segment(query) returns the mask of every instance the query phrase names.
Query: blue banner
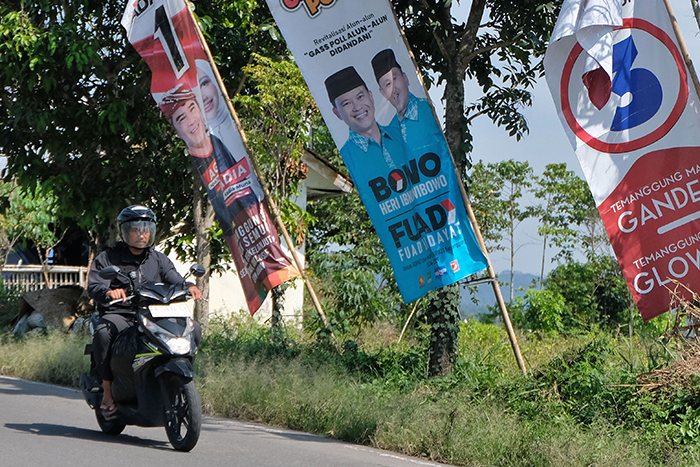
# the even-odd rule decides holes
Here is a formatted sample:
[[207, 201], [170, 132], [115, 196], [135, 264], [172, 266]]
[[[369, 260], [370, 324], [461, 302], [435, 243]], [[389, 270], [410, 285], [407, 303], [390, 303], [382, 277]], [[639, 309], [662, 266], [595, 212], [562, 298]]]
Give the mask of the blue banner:
[[454, 283], [488, 266], [485, 256], [479, 247], [467, 215], [452, 157], [410, 54], [406, 46], [388, 0], [327, 0], [321, 1], [267, 0], [268, 5], [296, 60], [328, 126], [391, 262], [400, 292], [406, 303], [419, 299], [429, 291]]

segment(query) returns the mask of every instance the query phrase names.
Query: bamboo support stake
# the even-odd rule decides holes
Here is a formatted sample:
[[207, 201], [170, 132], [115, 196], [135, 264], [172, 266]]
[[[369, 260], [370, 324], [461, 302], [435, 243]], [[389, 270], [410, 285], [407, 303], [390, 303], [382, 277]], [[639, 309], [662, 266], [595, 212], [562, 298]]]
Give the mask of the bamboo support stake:
[[210, 50], [193, 13], [191, 5], [187, 2], [188, 11], [192, 18], [199, 39], [227, 105], [230, 114], [233, 119], [240, 134], [249, 159], [253, 167], [255, 173], [263, 189], [265, 197], [270, 205], [275, 221], [287, 244], [313, 303], [325, 326], [328, 328], [328, 322], [319, 300], [310, 282], [305, 274], [303, 265], [298, 255], [294, 244], [280, 216], [278, 207], [271, 196], [269, 190], [260, 175], [261, 173], [258, 165], [253, 153], [249, 149], [247, 138], [229, 97], [226, 89]]
[[692, 80], [697, 95], [700, 96], [700, 82], [691, 59], [686, 45], [680, 30], [678, 23], [674, 14], [669, 0], [663, 0], [665, 6], [673, 27], [674, 32], [679, 45], [680, 50]]
[[493, 268], [482, 236], [478, 227], [478, 224], [471, 205], [462, 185], [460, 184], [463, 198], [469, 219], [472, 226], [478, 242], [487, 260], [488, 264], [487, 270], [494, 293], [501, 312], [502, 318], [508, 334], [512, 349], [516, 358], [519, 367], [525, 376], [527, 371], [511, 321], [507, 309], [496, 275]]
[[[506, 328], [510, 343], [519, 367], [525, 376], [527, 371], [511, 321], [507, 309], [496, 275], [491, 263], [486, 246], [480, 231], [477, 220], [474, 213], [469, 199], [463, 184], [459, 183], [460, 191], [467, 213], [478, 243], [487, 260], [488, 266], [487, 270], [494, 293], [495, 297], [500, 309], [504, 325]], [[458, 181], [460, 179], [457, 172]]]

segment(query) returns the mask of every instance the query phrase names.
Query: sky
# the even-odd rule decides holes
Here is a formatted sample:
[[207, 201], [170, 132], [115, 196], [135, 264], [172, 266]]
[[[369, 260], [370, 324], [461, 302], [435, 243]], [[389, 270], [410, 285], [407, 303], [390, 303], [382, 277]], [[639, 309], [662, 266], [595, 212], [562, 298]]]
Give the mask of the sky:
[[[530, 131], [519, 141], [494, 124], [486, 116], [476, 119], [471, 129], [474, 149], [471, 155], [473, 162], [493, 163], [510, 159], [529, 162], [536, 175], [540, 175], [548, 163], [566, 163], [568, 168], [583, 178], [583, 174], [577, 158], [560, 122], [544, 77], [537, 82], [533, 92], [533, 105], [521, 111], [527, 120]], [[539, 275], [542, 261], [542, 239], [537, 236], [537, 223], [533, 220], [526, 220], [517, 229], [515, 264], [514, 270]], [[700, 36], [697, 23], [693, 15], [690, 0], [669, 0], [680, 27], [682, 35], [694, 64], [700, 64]], [[510, 253], [506, 251], [490, 251], [489, 255], [496, 274], [510, 269]], [[459, 20], [465, 21], [472, 2], [462, 0], [453, 4], [453, 16]], [[435, 87], [429, 92], [439, 118], [443, 120], [444, 106], [441, 101], [443, 89]], [[468, 80], [465, 83], [465, 93], [467, 101], [475, 101], [482, 93], [478, 86]], [[557, 265], [549, 261], [553, 252], [549, 250], [544, 272], [550, 270]]]

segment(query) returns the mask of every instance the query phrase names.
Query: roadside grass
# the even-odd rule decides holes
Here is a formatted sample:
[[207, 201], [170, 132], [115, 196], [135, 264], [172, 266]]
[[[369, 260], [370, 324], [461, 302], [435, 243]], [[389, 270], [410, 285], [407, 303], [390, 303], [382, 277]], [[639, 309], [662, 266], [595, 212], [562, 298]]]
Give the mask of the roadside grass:
[[[423, 336], [420, 327], [399, 344], [393, 327], [383, 324], [356, 336], [356, 342], [341, 343], [341, 351], [291, 330], [273, 340], [270, 331], [242, 315], [226, 320], [214, 320], [196, 360], [197, 380], [205, 413], [272, 424], [460, 466], [691, 466], [700, 464], [700, 405], [695, 387], [678, 387], [652, 393], [639, 388], [635, 376], [672, 357], [640, 337], [622, 338], [599, 332], [570, 337], [532, 334], [519, 334], [520, 346], [530, 371], [524, 377], [517, 366], [506, 333], [499, 327], [472, 321], [463, 324], [460, 334], [460, 356], [451, 374], [443, 378], [427, 378]], [[7, 334], [0, 336], [0, 374], [77, 387], [80, 372], [86, 371], [90, 360], [82, 354], [89, 337], [53, 332], [17, 338]]]
[[23, 337], [18, 338], [8, 333], [0, 336], [0, 374], [36, 381], [78, 388], [80, 373], [89, 370], [89, 357], [83, 355], [85, 345], [91, 341], [87, 336], [81, 336], [56, 331], [52, 332], [29, 334]]

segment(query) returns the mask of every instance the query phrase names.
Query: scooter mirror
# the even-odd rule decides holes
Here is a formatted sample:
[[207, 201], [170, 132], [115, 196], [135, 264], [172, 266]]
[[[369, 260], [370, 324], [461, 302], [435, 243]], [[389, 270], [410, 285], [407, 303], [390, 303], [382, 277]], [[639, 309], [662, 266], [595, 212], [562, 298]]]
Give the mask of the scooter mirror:
[[204, 267], [202, 265], [198, 264], [193, 264], [190, 268], [190, 272], [193, 276], [197, 277], [201, 277], [205, 275], [206, 271]]
[[109, 266], [104, 268], [99, 271], [99, 275], [101, 278], [111, 280], [115, 278], [119, 275], [120, 271], [120, 269], [116, 266]]

